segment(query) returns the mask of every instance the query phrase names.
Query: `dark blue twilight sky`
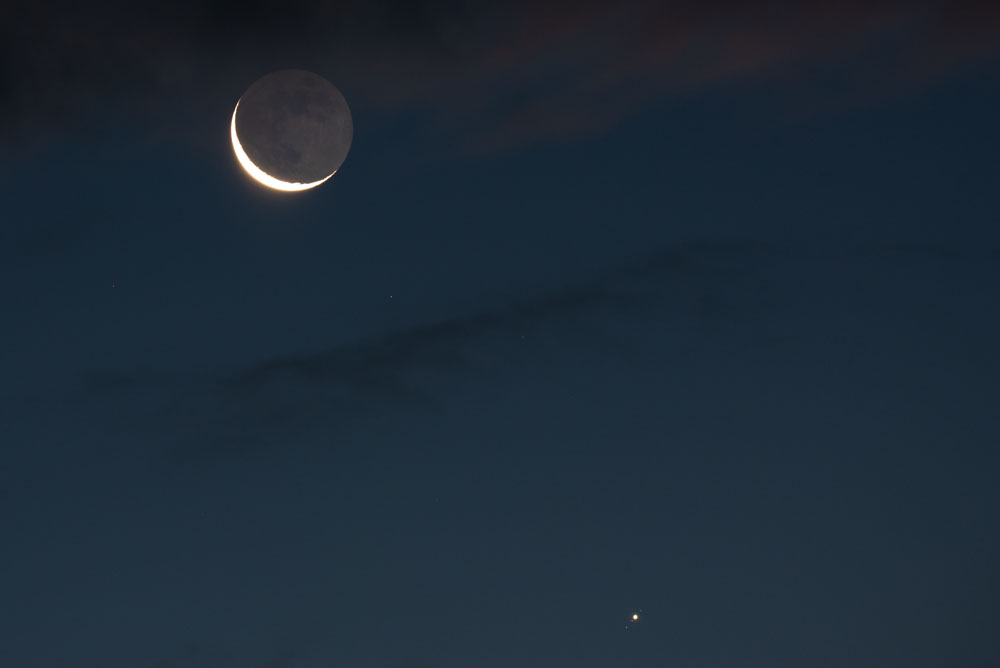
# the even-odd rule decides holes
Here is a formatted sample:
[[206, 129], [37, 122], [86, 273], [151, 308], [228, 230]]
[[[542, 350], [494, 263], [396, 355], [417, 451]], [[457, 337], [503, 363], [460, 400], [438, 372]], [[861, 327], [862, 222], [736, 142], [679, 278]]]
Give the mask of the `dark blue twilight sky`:
[[[14, 668], [452, 668], [702, 666], [975, 668], [998, 665], [1000, 369], [1000, 168], [1000, 8], [969, 2], [513, 2], [492, 6], [451, 2], [287, 2], [79, 3], [16, 2], [0, 11], [0, 298], [0, 664]], [[342, 170], [318, 190], [288, 197], [257, 187], [235, 164], [227, 131], [233, 104], [258, 76], [289, 66], [313, 70], [336, 83], [352, 106], [356, 137]]]

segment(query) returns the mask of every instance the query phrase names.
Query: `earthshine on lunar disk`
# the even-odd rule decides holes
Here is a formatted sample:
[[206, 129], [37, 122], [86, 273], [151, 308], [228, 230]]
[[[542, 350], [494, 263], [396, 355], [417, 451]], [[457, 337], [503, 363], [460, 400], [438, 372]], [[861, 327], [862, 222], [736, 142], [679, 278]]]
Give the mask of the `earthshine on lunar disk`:
[[314, 188], [331, 178], [346, 158], [353, 137], [353, 124], [349, 108], [342, 94], [329, 82], [315, 74], [300, 70], [284, 70], [267, 75], [255, 82], [237, 102], [231, 121], [231, 139], [237, 160], [246, 173], [264, 186], [283, 191], [300, 191]]

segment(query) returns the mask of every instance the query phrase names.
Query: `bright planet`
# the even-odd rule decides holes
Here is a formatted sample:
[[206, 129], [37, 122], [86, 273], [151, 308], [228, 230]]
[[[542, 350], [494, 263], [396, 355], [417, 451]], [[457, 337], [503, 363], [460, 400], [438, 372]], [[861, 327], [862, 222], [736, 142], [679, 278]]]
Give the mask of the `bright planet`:
[[331, 178], [345, 161], [353, 136], [353, 122], [346, 99], [334, 85], [319, 75], [303, 70], [289, 69], [268, 74], [252, 84], [238, 101], [231, 118], [231, 139], [236, 158], [246, 173], [262, 185], [281, 191], [302, 191], [316, 187]]

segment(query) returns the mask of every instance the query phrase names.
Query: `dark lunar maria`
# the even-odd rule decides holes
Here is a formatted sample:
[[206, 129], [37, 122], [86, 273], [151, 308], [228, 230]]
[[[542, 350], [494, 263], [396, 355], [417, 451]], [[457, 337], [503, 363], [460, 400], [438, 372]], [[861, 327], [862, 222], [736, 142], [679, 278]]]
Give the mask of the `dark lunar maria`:
[[252, 162], [270, 176], [291, 183], [310, 183], [322, 180], [338, 169], [344, 161], [351, 145], [353, 134], [352, 118], [345, 98], [335, 86], [325, 79], [309, 71], [290, 69], [268, 74], [253, 83], [240, 99], [235, 120], [239, 142]]

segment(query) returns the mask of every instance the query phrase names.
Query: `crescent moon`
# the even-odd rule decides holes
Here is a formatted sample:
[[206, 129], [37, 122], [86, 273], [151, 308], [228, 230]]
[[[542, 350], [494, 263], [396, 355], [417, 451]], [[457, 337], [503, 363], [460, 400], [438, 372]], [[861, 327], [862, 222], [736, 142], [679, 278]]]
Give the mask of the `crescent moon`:
[[236, 158], [246, 173], [255, 180], [266, 187], [282, 191], [291, 192], [307, 190], [316, 187], [329, 179], [335, 174], [336, 170], [323, 179], [309, 183], [287, 182], [276, 178], [268, 174], [252, 162], [240, 143], [236, 128], [236, 115], [239, 105], [238, 101], [233, 113], [231, 123], [231, 139]]

